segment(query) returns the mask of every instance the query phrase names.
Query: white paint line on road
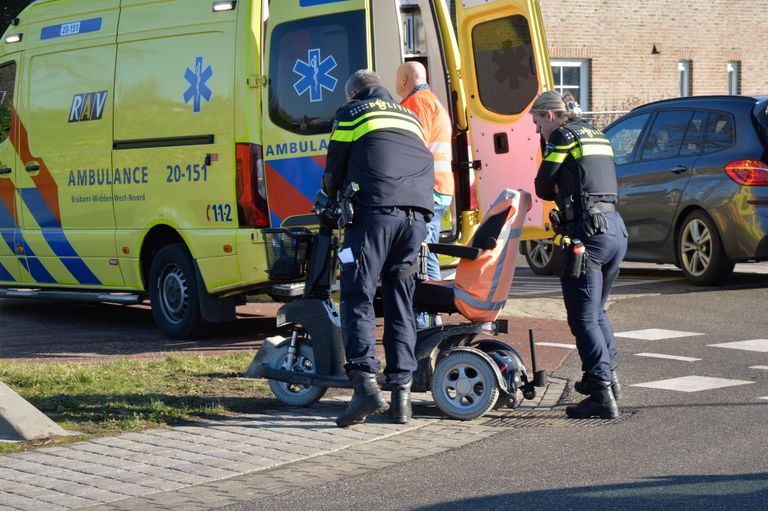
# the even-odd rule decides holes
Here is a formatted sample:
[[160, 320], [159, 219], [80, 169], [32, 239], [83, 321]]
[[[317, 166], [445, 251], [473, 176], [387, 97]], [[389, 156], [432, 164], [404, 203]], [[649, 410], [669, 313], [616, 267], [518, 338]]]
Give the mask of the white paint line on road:
[[671, 355], [655, 353], [636, 353], [635, 356], [645, 357], [652, 358], [666, 359], [690, 362], [698, 361], [702, 360], [699, 358]]
[[576, 346], [572, 344], [559, 343], [537, 342], [536, 345], [539, 346], [552, 347], [563, 348], [572, 349], [576, 349]]
[[634, 387], [639, 387], [687, 392], [693, 392], [756, 383], [752, 381], [736, 380], [691, 375], [691, 376], [649, 382], [630, 385]]
[[751, 366], [748, 368], [752, 369], [763, 370], [768, 370], [768, 366], [765, 366], [760, 365], [756, 366]]
[[659, 329], [646, 329], [641, 330], [622, 332], [618, 332], [614, 334], [617, 337], [644, 340], [657, 340], [696, 336], [700, 336], [705, 334], [699, 333]]
[[758, 397], [758, 399], [767, 400], [768, 400], [768, 396], [764, 396], [762, 397]]
[[735, 349], [758, 352], [768, 352], [768, 339], [752, 339], [754, 340], [739, 341], [726, 343], [712, 344], [707, 346]]

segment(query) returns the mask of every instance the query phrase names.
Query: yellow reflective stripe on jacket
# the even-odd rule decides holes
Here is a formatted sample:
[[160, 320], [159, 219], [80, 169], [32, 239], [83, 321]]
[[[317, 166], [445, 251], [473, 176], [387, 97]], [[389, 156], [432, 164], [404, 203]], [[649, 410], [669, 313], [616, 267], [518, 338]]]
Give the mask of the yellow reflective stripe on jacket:
[[565, 160], [569, 153], [567, 152], [562, 152], [555, 150], [551, 151], [544, 159], [544, 161], [557, 163], [561, 163]]
[[349, 142], [356, 140], [372, 131], [383, 129], [398, 129], [408, 131], [416, 135], [423, 141], [424, 137], [423, 132], [418, 120], [406, 114], [390, 111], [382, 111], [378, 112], [371, 112], [350, 121], [343, 121], [339, 122], [330, 139], [334, 141]]
[[585, 144], [572, 150], [570, 154], [572, 155], [575, 160], [585, 156], [613, 156], [614, 154], [610, 144], [602, 144], [593, 143], [589, 144]]
[[566, 152], [572, 148], [577, 145], [577, 142], [574, 142], [567, 145], [563, 145], [555, 146], [554, 149], [556, 151], [560, 150], [561, 151], [566, 151]]

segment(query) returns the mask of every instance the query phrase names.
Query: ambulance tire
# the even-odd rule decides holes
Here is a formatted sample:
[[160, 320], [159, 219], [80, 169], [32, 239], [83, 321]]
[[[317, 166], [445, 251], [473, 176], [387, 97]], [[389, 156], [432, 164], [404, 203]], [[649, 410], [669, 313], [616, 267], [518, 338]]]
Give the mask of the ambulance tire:
[[169, 337], [175, 339], [186, 339], [194, 336], [199, 331], [202, 321], [195, 270], [192, 259], [183, 243], [175, 243], [166, 246], [159, 250], [152, 261], [149, 274], [149, 281], [151, 308], [156, 324]]

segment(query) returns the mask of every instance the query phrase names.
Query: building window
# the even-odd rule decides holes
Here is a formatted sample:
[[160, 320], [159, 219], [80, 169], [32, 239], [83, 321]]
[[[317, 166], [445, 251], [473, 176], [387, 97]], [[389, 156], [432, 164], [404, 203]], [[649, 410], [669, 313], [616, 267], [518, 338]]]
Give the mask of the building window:
[[555, 87], [555, 90], [561, 94], [568, 92], [572, 94], [581, 107], [582, 111], [589, 111], [589, 60], [560, 60], [552, 59], [551, 64]]
[[679, 92], [681, 97], [692, 96], [692, 60], [680, 60], [678, 63], [679, 87]]
[[729, 61], [727, 64], [728, 90], [728, 95], [741, 95], [741, 61]]

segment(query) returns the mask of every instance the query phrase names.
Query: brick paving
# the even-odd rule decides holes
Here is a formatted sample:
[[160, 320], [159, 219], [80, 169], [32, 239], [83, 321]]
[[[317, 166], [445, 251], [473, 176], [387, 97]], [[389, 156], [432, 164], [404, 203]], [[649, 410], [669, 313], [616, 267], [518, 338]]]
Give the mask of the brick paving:
[[[306, 409], [276, 409], [224, 420], [208, 421], [177, 427], [120, 435], [0, 457], [0, 511], [18, 510], [41, 511], [78, 509], [101, 510], [198, 510], [215, 508], [274, 495], [375, 470], [380, 470], [399, 462], [440, 453], [496, 434], [501, 430], [485, 423], [519, 411], [505, 409], [491, 412], [479, 420], [465, 422], [443, 419], [427, 393], [414, 395], [415, 418], [406, 425], [392, 425], [386, 416], [371, 417], [365, 424], [341, 430], [335, 427], [334, 420], [346, 404], [350, 392], [337, 392], [320, 404]], [[552, 379], [545, 391], [533, 401], [525, 401], [524, 408], [549, 408], [558, 402], [565, 385], [564, 380]]]

